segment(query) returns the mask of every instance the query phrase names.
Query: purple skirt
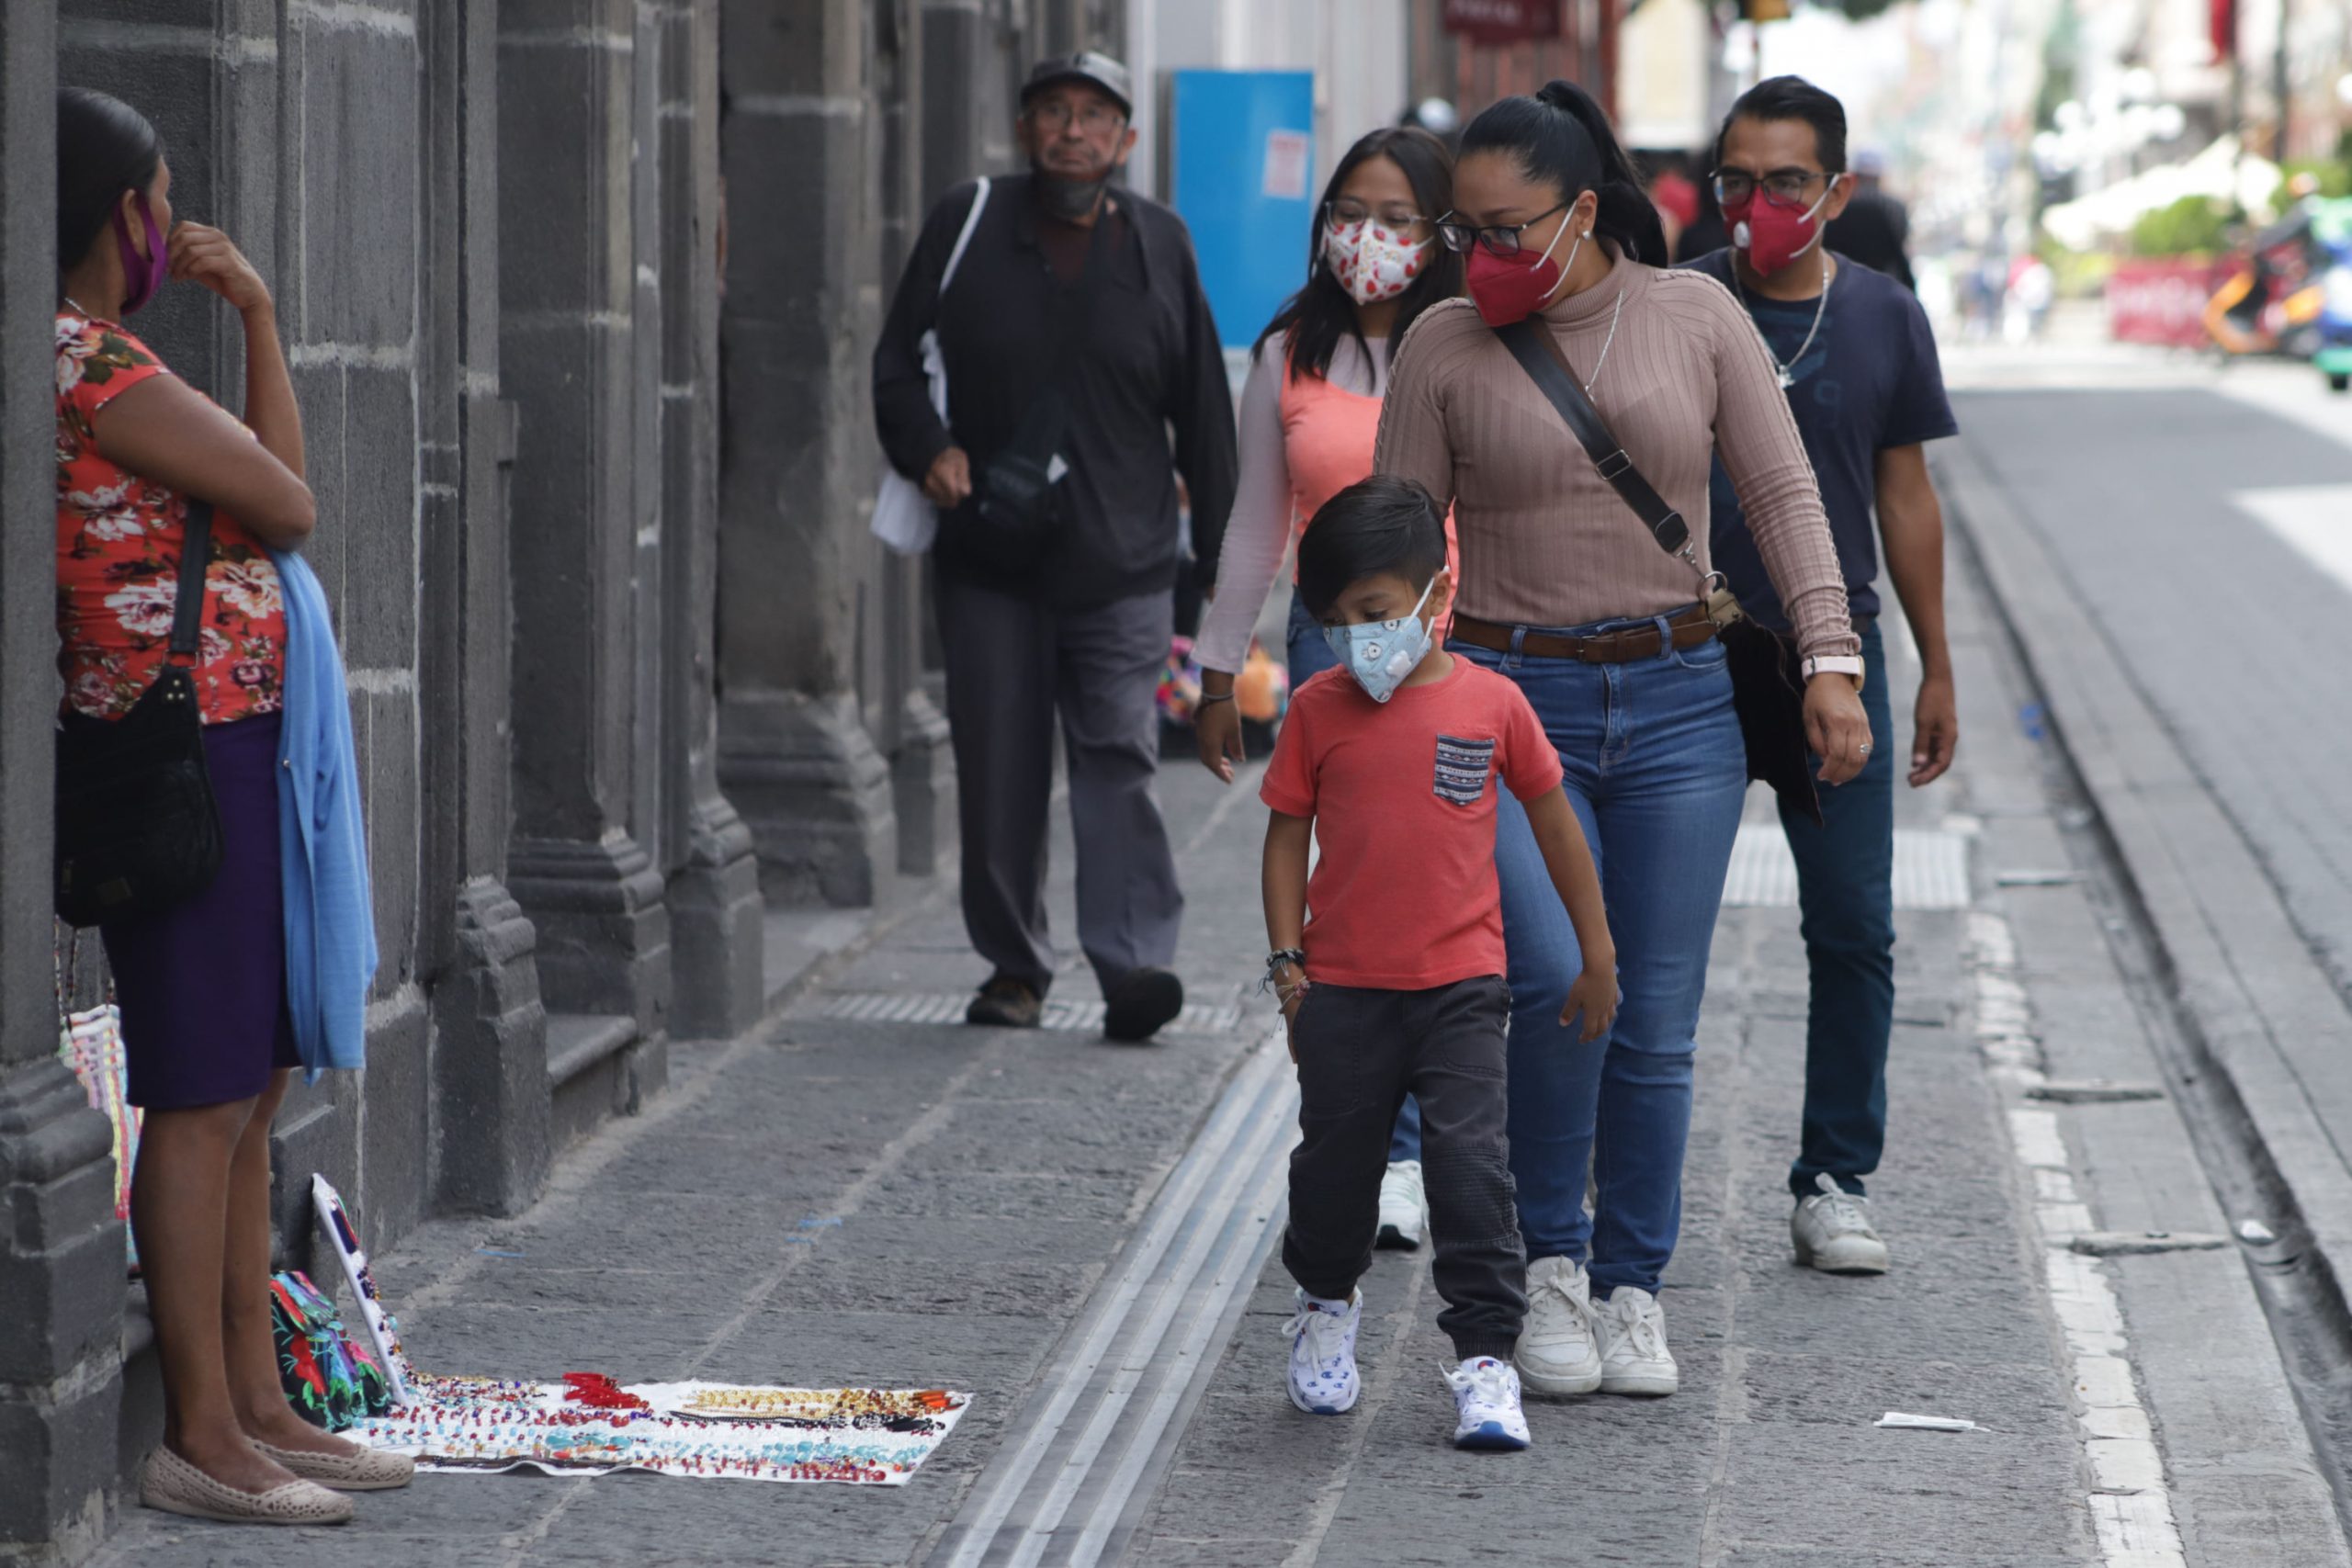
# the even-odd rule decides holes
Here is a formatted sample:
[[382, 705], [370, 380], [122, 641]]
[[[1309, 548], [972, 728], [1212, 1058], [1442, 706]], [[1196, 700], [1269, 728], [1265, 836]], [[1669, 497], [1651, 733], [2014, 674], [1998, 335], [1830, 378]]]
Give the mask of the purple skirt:
[[204, 727], [206, 761], [222, 829], [224, 854], [220, 873], [200, 894], [158, 915], [101, 927], [121, 1017], [130, 1104], [151, 1111], [186, 1109], [253, 1099], [264, 1090], [274, 1069], [300, 1065], [287, 1003], [277, 764], [281, 719], [275, 714]]

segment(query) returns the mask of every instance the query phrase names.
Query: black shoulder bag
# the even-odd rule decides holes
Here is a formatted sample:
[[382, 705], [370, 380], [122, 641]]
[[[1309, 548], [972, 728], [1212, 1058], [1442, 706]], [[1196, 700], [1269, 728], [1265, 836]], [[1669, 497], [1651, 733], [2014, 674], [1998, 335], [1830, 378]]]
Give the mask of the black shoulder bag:
[[213, 508], [191, 498], [188, 504], [167, 661], [135, 705], [118, 721], [68, 712], [57, 730], [54, 818], [54, 907], [59, 917], [77, 927], [157, 914], [202, 891], [218, 873], [223, 855], [222, 835], [205, 758], [197, 683], [187, 664], [198, 652], [207, 583]]
[[1102, 237], [1112, 219], [1106, 208], [1092, 227], [1080, 285], [1064, 301], [1049, 376], [1024, 413], [1010, 443], [989, 458], [975, 479], [974, 494], [966, 506], [965, 526], [978, 535], [990, 558], [1006, 567], [1029, 566], [1044, 555], [1068, 518], [1062, 474], [1055, 469], [1069, 423], [1077, 361], [1089, 333], [1106, 254]]
[[1724, 644], [1747, 756], [1748, 778], [1768, 783], [1781, 802], [1818, 824], [1823, 820], [1804, 728], [1800, 664], [1793, 639], [1746, 618], [1720, 575], [1701, 570], [1687, 524], [1643, 476], [1576, 378], [1555, 338], [1537, 322], [1526, 320], [1496, 329], [1497, 335], [1554, 407], [1606, 479], [1665, 551], [1688, 564], [1700, 581], [1701, 596]]

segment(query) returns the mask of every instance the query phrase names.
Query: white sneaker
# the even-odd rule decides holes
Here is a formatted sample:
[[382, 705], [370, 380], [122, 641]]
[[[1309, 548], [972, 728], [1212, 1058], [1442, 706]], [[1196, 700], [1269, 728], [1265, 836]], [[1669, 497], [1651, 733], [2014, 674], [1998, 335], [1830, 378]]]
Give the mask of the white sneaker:
[[1589, 1393], [1601, 1386], [1603, 1371], [1597, 1311], [1590, 1300], [1589, 1280], [1582, 1265], [1563, 1256], [1536, 1259], [1528, 1269], [1529, 1314], [1513, 1359], [1528, 1391], [1548, 1397]]
[[1679, 1389], [1679, 1369], [1668, 1347], [1663, 1311], [1651, 1292], [1623, 1285], [1597, 1308], [1600, 1328], [1602, 1369], [1599, 1387], [1605, 1393], [1657, 1396], [1672, 1395]]
[[1296, 1311], [1284, 1330], [1293, 1337], [1287, 1382], [1291, 1399], [1300, 1410], [1316, 1415], [1336, 1415], [1347, 1412], [1356, 1404], [1361, 1388], [1353, 1352], [1361, 1317], [1362, 1296], [1359, 1290], [1345, 1303], [1311, 1297], [1302, 1289], [1296, 1292]]
[[1388, 1163], [1380, 1186], [1376, 1247], [1410, 1250], [1418, 1248], [1424, 1235], [1427, 1213], [1422, 1167], [1419, 1160]]
[[1867, 1198], [1845, 1192], [1828, 1173], [1816, 1175], [1817, 1194], [1801, 1199], [1791, 1219], [1791, 1232], [1797, 1262], [1827, 1273], [1883, 1274], [1889, 1269], [1889, 1250], [1869, 1219]]
[[1458, 1449], [1480, 1450], [1521, 1450], [1530, 1447], [1531, 1439], [1521, 1407], [1520, 1380], [1510, 1364], [1492, 1358], [1472, 1358], [1444, 1374], [1455, 1393], [1459, 1418], [1453, 1442]]

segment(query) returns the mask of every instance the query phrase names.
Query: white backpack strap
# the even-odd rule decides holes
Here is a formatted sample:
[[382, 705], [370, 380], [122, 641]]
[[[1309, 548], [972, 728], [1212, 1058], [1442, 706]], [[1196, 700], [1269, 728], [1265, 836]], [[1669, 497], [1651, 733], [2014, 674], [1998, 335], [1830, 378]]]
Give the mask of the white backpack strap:
[[939, 287], [939, 293], [943, 295], [955, 275], [988, 202], [990, 189], [989, 177], [983, 175], [978, 179], [975, 197], [944, 270]]

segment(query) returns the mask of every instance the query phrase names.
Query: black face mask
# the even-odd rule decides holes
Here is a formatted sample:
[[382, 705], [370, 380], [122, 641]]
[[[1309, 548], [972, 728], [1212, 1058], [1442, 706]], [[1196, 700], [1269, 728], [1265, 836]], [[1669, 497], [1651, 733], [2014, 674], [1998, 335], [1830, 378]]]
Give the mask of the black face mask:
[[1033, 161], [1033, 186], [1042, 210], [1048, 216], [1065, 222], [1078, 223], [1091, 215], [1109, 182], [1109, 170], [1099, 179], [1089, 181], [1073, 180], [1049, 173]]

